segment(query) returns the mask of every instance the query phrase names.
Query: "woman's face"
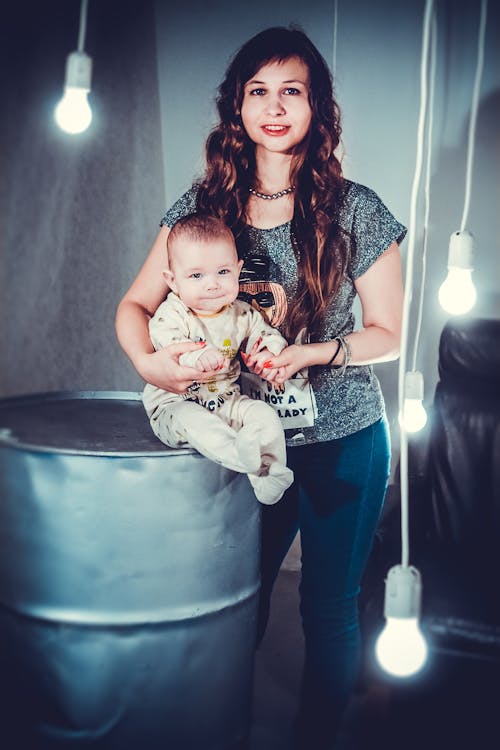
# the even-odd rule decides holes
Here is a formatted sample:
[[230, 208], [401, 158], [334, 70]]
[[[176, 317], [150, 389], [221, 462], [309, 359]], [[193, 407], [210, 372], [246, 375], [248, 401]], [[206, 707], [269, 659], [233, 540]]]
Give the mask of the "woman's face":
[[300, 144], [308, 134], [311, 123], [312, 113], [309, 101], [309, 75], [307, 66], [301, 59], [294, 57], [286, 60], [265, 65], [245, 84], [241, 112], [242, 122], [249, 138], [255, 143], [257, 152], [263, 151], [292, 154], [296, 146]]

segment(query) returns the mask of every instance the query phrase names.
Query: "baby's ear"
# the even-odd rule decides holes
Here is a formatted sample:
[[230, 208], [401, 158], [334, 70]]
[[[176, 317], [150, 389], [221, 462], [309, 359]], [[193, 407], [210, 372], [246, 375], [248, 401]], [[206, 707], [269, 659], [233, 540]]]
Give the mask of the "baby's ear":
[[174, 276], [170, 269], [166, 268], [162, 270], [162, 275], [164, 279], [169, 287], [171, 289], [175, 292], [176, 292], [175, 281]]
[[243, 265], [243, 261], [241, 258], [238, 262], [238, 275], [241, 271], [241, 269]]

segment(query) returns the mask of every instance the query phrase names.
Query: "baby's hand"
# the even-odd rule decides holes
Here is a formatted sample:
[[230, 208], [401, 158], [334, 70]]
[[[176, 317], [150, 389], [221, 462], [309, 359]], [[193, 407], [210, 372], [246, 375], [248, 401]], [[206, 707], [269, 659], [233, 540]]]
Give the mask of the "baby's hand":
[[194, 366], [199, 370], [204, 372], [208, 371], [221, 370], [228, 368], [230, 362], [229, 358], [219, 351], [215, 349], [210, 349], [203, 352], [197, 360]]
[[255, 353], [251, 353], [251, 354], [247, 356], [241, 355], [244, 359], [245, 363], [255, 373], [260, 374], [264, 367], [264, 364], [274, 357], [273, 353], [266, 347]]
[[284, 367], [274, 368], [264, 367], [261, 372], [260, 375], [261, 378], [269, 382], [276, 384], [283, 385], [288, 378]]
[[258, 375], [265, 380], [276, 383], [283, 384], [289, 376], [284, 367], [275, 367], [271, 366], [271, 361], [276, 358], [271, 351], [265, 348], [258, 352], [254, 352], [254, 346], [250, 354], [241, 353], [244, 362], [250, 371]]

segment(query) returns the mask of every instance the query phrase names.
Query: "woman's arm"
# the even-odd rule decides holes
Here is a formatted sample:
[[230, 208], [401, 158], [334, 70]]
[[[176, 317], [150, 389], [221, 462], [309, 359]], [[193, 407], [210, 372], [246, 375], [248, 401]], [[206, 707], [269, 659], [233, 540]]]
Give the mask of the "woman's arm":
[[[361, 365], [393, 360], [399, 356], [399, 351], [403, 298], [403, 286], [400, 253], [397, 243], [393, 243], [362, 276], [355, 281], [355, 286], [361, 301], [363, 328], [346, 336], [352, 353], [351, 365]], [[271, 360], [273, 368], [284, 367], [288, 379], [301, 369], [314, 365], [325, 365], [329, 362], [337, 347], [337, 341], [290, 346], [279, 355]], [[342, 364], [343, 353], [341, 348], [331, 364]], [[272, 375], [270, 379], [280, 382], [279, 378]]]
[[347, 337], [352, 350], [352, 364], [361, 365], [394, 360], [399, 357], [404, 289], [403, 284], [400, 253], [398, 243], [393, 243], [364, 274], [354, 282], [361, 302], [363, 329], [352, 333]]
[[167, 266], [166, 242], [170, 229], [163, 225], [146, 260], [133, 283], [118, 305], [115, 323], [118, 340], [139, 374], [146, 381], [158, 387], [178, 393], [184, 392], [200, 374], [196, 368], [180, 366], [178, 359], [183, 352], [199, 349], [199, 344], [191, 343], [173, 344], [155, 353], [149, 335], [148, 324], [156, 309], [169, 293], [161, 271]]

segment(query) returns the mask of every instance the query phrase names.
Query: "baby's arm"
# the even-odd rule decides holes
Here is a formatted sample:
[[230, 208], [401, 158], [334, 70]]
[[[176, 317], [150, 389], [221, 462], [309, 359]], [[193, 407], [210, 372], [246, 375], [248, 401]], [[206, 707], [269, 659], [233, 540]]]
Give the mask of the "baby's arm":
[[276, 329], [269, 325], [260, 312], [252, 308], [252, 320], [251, 330], [245, 350], [241, 355], [243, 360], [251, 370], [265, 379], [273, 380], [278, 373], [274, 370], [269, 370], [266, 364], [272, 357], [281, 353], [288, 345], [286, 340]]
[[177, 299], [171, 295], [160, 305], [153, 317], [149, 322], [149, 334], [155, 350], [163, 349], [173, 343], [180, 343], [187, 342], [200, 343], [200, 348], [194, 351], [185, 352], [179, 356], [179, 364], [185, 367], [190, 367], [205, 372], [217, 369], [224, 356], [212, 347], [206, 347], [204, 342], [193, 338], [189, 325], [189, 320]]
[[257, 353], [267, 349], [267, 357], [280, 354], [283, 349], [288, 345], [286, 339], [280, 334], [278, 330], [272, 327], [258, 310], [251, 308], [250, 313], [250, 328], [245, 351], [246, 354]]

